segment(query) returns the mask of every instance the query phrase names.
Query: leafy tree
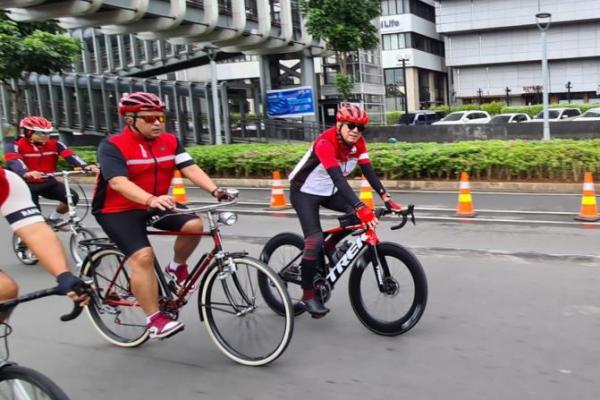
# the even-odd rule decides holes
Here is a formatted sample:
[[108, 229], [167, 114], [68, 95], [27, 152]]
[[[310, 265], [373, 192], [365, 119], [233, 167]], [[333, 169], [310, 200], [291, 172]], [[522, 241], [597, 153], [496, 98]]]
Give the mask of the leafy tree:
[[353, 81], [348, 74], [348, 55], [361, 49], [367, 50], [375, 48], [379, 40], [377, 28], [373, 23], [374, 19], [380, 15], [380, 0], [300, 0], [300, 6], [306, 21], [307, 30], [316, 38], [324, 40], [328, 49], [334, 51], [341, 71], [336, 78], [336, 86], [341, 95], [343, 100], [347, 100], [350, 94], [348, 83]]
[[29, 76], [33, 73], [48, 75], [68, 69], [78, 59], [81, 49], [79, 40], [66, 36], [56, 23], [52, 22], [30, 23], [15, 22], [9, 19], [4, 15], [0, 15], [0, 82], [11, 94], [11, 99], [13, 115], [6, 118], [12, 118], [12, 122], [16, 123], [22, 117], [24, 88], [28, 85]]

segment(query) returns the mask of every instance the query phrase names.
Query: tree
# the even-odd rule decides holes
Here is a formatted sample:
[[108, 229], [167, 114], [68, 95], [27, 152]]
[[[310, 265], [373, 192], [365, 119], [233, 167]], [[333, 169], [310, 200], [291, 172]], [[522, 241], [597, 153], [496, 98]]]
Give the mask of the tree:
[[23, 93], [28, 84], [31, 73], [35, 73], [43, 75], [48, 75], [68, 69], [79, 57], [81, 50], [81, 45], [79, 40], [66, 36], [56, 23], [52, 22], [30, 23], [15, 22], [9, 19], [4, 15], [0, 15], [0, 82], [11, 94], [11, 107], [13, 111], [12, 116], [6, 116], [9, 121], [16, 124], [23, 114]]
[[377, 28], [372, 22], [380, 13], [380, 0], [301, 0], [300, 6], [306, 21], [307, 30], [316, 38], [324, 40], [327, 48], [335, 52], [340, 69], [340, 73], [336, 76], [336, 86], [343, 100], [348, 100], [353, 79], [348, 74], [348, 54], [362, 49], [366, 50], [375, 48], [379, 41]]

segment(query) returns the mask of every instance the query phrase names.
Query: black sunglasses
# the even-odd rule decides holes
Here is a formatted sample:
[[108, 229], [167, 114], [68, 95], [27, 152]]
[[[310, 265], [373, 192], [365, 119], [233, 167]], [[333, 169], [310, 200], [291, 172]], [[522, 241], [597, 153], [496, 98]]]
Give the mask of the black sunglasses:
[[359, 132], [363, 132], [366, 128], [365, 125], [362, 125], [354, 123], [346, 123], [346, 124], [350, 131], [351, 130], [358, 129]]

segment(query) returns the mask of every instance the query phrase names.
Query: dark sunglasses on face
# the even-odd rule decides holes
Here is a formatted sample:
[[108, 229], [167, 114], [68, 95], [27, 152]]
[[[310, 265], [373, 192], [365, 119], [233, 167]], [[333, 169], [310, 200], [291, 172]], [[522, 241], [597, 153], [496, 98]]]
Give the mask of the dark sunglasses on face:
[[141, 116], [137, 115], [135, 118], [143, 119], [146, 123], [150, 124], [154, 124], [157, 120], [160, 123], [165, 123], [166, 119], [165, 115], [156, 116], [152, 115], [147, 115]]
[[346, 123], [347, 126], [349, 130], [354, 130], [355, 128], [358, 129], [359, 132], [363, 132], [366, 129], [365, 125], [362, 125], [354, 123]]

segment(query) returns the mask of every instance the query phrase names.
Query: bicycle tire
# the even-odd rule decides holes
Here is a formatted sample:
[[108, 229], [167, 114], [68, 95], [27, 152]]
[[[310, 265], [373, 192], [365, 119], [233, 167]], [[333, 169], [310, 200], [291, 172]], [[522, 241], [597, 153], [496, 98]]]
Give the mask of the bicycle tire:
[[[125, 258], [124, 254], [116, 248], [108, 248], [95, 251], [87, 256], [82, 269], [82, 276], [91, 278], [95, 287], [97, 301], [92, 302], [86, 308], [87, 313], [97, 331], [108, 341], [116, 346], [129, 348], [141, 345], [149, 338], [149, 333], [146, 329], [146, 316], [131, 291], [129, 276], [125, 268], [119, 268]], [[108, 326], [111, 320], [116, 327]]]
[[38, 259], [31, 252], [16, 233], [13, 233], [12, 240], [12, 248], [18, 260], [25, 265], [34, 265], [38, 263]]
[[[269, 266], [272, 270], [276, 272], [283, 281], [293, 302], [294, 310], [294, 315], [298, 316], [305, 311], [304, 307], [299, 303], [302, 297], [300, 261], [304, 247], [304, 239], [298, 234], [286, 232], [287, 233], [281, 233], [271, 238], [264, 246], [260, 256], [260, 260]], [[268, 305], [276, 312], [280, 314], [284, 312], [283, 306], [273, 296], [271, 290], [272, 285], [264, 275], [258, 281], [261, 293]], [[292, 262], [295, 263], [286, 271], [290, 271], [283, 274], [282, 270]]]
[[[380, 258], [385, 257], [389, 270], [391, 270], [390, 261], [400, 261], [394, 265], [401, 265], [400, 271], [395, 274], [391, 271], [385, 279], [389, 289], [389, 293], [383, 293], [379, 290], [371, 261], [360, 262], [353, 268], [349, 278], [349, 295], [351, 304], [358, 319], [370, 330], [380, 335], [389, 336], [394, 336], [402, 334], [413, 328], [421, 317], [426, 307], [428, 290], [426, 276], [421, 264], [414, 254], [407, 249], [395, 243], [383, 242], [376, 247]], [[384, 320], [371, 309], [372, 304], [365, 299], [367, 295], [371, 298], [375, 294], [377, 302], [387, 299], [396, 299], [402, 290], [402, 296], [407, 298], [407, 311], [395, 316], [393, 320]], [[410, 280], [414, 286], [412, 295], [406, 289]], [[373, 272], [367, 275], [372, 279], [364, 279], [366, 271]], [[368, 290], [363, 287], [369, 285], [375, 289]], [[404, 274], [404, 280], [399, 274]]]
[[[62, 389], [46, 376], [30, 368], [14, 365], [8, 365], [0, 368], [0, 398], [5, 399], [22, 399], [24, 398], [58, 400], [69, 400], [69, 397], [64, 393]], [[13, 381], [13, 384], [8, 383]]]
[[69, 241], [69, 248], [71, 256], [79, 269], [81, 267], [89, 251], [89, 247], [79, 245], [79, 241], [83, 240], [96, 238], [95, 233], [88, 229], [83, 227], [75, 227], [75, 232], [71, 233]]
[[[213, 341], [220, 350], [233, 361], [249, 366], [262, 366], [274, 361], [283, 354], [291, 339], [293, 332], [294, 320], [292, 304], [282, 281], [270, 268], [263, 263], [250, 257], [232, 258], [236, 269], [231, 272], [223, 272], [214, 265], [209, 269], [203, 283], [198, 301], [200, 316], [204, 322]], [[273, 312], [269, 306], [258, 304], [261, 298], [258, 294], [257, 282], [252, 282], [262, 274], [266, 275], [273, 283], [275, 289], [281, 298], [280, 302], [283, 306], [283, 317]], [[274, 337], [273, 343], [265, 344], [269, 336]], [[241, 348], [250, 342], [251, 349]], [[247, 267], [255, 269], [252, 273]], [[242, 337], [238, 341], [236, 335]]]

